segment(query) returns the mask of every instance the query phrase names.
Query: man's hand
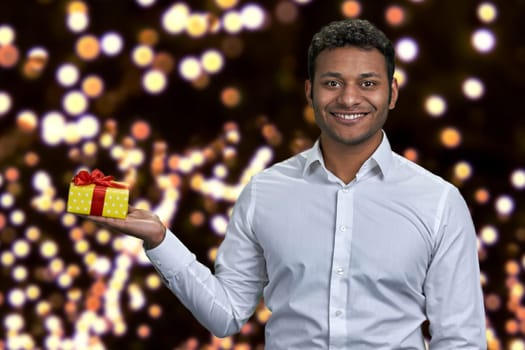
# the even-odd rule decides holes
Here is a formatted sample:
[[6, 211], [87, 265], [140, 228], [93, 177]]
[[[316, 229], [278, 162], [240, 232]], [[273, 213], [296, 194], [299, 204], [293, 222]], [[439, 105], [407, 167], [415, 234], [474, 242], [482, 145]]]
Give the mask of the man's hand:
[[133, 236], [143, 240], [147, 250], [155, 247], [161, 243], [165, 236], [166, 232], [166, 228], [157, 215], [149, 211], [139, 209], [129, 206], [127, 218], [123, 219], [110, 218], [98, 216], [86, 216], [84, 217], [95, 222], [109, 229]]

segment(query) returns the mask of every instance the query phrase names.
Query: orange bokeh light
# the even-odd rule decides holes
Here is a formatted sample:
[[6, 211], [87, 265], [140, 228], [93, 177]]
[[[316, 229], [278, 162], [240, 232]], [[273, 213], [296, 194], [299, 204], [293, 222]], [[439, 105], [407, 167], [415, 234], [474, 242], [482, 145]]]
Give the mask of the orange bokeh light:
[[237, 88], [233, 87], [227, 87], [222, 91], [221, 96], [221, 100], [223, 104], [227, 107], [231, 107], [230, 108], [238, 106], [241, 100], [241, 93]]
[[481, 188], [475, 191], [474, 197], [477, 202], [481, 204], [484, 204], [488, 202], [490, 198], [490, 195], [487, 189], [483, 188]]
[[76, 46], [76, 52], [79, 57], [87, 61], [90, 61], [95, 59], [99, 56], [100, 52], [100, 44], [97, 38], [91, 35], [86, 35], [78, 39]]
[[9, 68], [13, 67], [14, 66], [18, 63], [19, 57], [19, 52], [18, 48], [12, 45], [9, 44], [7, 45], [0, 46], [0, 67]]
[[390, 6], [389, 6], [385, 12], [385, 17], [388, 23], [393, 26], [397, 26], [402, 25], [405, 21], [406, 17], [405, 15], [405, 11], [402, 7], [394, 5]]
[[345, 17], [350, 18], [354, 18], [358, 17], [361, 13], [362, 11], [362, 7], [360, 2], [355, 0], [347, 0], [342, 3], [341, 8], [342, 13]]
[[150, 125], [146, 122], [142, 120], [141, 120], [134, 122], [131, 128], [131, 133], [136, 140], [142, 141], [146, 139], [150, 136], [151, 132], [151, 130]]
[[5, 170], [5, 177], [7, 181], [13, 182], [18, 180], [20, 175], [20, 173], [18, 169], [14, 167], [10, 167]]

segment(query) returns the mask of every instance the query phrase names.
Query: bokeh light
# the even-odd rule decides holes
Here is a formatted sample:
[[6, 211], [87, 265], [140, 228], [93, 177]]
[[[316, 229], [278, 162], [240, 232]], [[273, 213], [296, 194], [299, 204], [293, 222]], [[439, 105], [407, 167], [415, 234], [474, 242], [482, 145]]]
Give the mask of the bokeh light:
[[406, 13], [404, 8], [400, 6], [394, 5], [392, 5], [387, 8], [385, 12], [385, 18], [387, 22], [389, 25], [394, 26], [399, 26], [403, 24], [406, 20]]
[[457, 128], [453, 127], [446, 127], [441, 131], [440, 135], [441, 143], [447, 148], [455, 148], [459, 146], [462, 140], [462, 137], [460, 132]]
[[157, 70], [149, 70], [144, 74], [143, 81], [143, 86], [145, 90], [150, 93], [155, 94], [161, 93], [165, 89], [167, 84], [167, 80], [164, 74]]
[[482, 22], [487, 23], [491, 23], [495, 21], [497, 17], [498, 13], [498, 11], [496, 7], [493, 3], [488, 2], [484, 2], [478, 5], [477, 12], [478, 17]]
[[94, 60], [99, 56], [100, 52], [100, 44], [98, 40], [95, 36], [87, 34], [79, 38], [76, 44], [76, 53], [82, 60], [86, 61], [90, 61]]
[[0, 116], [4, 115], [5, 114], [10, 111], [12, 105], [12, 101], [11, 97], [8, 93], [1, 91], [0, 92]]
[[1, 24], [3, 25], [0, 25], [0, 45], [5, 46], [3, 45], [8, 45], [14, 42], [16, 34], [15, 30], [10, 26], [5, 24]]
[[243, 22], [243, 27], [251, 30], [255, 30], [260, 29], [265, 22], [266, 18], [265, 13], [263, 7], [255, 4], [249, 4], [243, 7], [240, 14]]
[[425, 101], [425, 108], [428, 114], [429, 114], [433, 117], [440, 117], [446, 112], [447, 104], [443, 97], [442, 97], [438, 95], [430, 95]]
[[475, 31], [472, 35], [471, 41], [474, 48], [478, 51], [482, 53], [487, 53], [493, 50], [496, 43], [496, 40], [493, 33], [487, 29], [480, 29]]
[[511, 182], [512, 184], [515, 188], [520, 190], [525, 189], [525, 170], [523, 169], [517, 169], [511, 173]]
[[[68, 183], [77, 171], [97, 167], [132, 185], [130, 205], [153, 210], [206, 265], [213, 266], [235, 200], [250, 177], [266, 167], [310, 147], [318, 136], [313, 110], [305, 101], [306, 52], [311, 35], [322, 25], [339, 18], [367, 18], [381, 27], [396, 46], [396, 75], [401, 95], [385, 126], [393, 150], [449, 180], [463, 193], [475, 222], [486, 307], [488, 350], [523, 350], [525, 235], [523, 200], [525, 182], [522, 107], [518, 102], [525, 70], [525, 57], [520, 30], [525, 9], [520, 2], [510, 6], [500, 0], [464, 3], [416, 0], [385, 4], [355, 0], [343, 0], [334, 5], [320, 0], [264, 1], [212, 0], [205, 2], [142, 0], [117, 0], [106, 2], [44, 0], [33, 2], [7, 2], [0, 6], [0, 13], [17, 15], [0, 21], [0, 258], [1, 267], [0, 304], [7, 311], [0, 315], [0, 349], [226, 349], [243, 350], [264, 348], [264, 327], [272, 313], [261, 303], [240, 334], [218, 340], [203, 329], [173, 296], [146, 259], [141, 241], [117, 234], [65, 212]], [[447, 18], [445, 25], [436, 26], [435, 18]]]
[[120, 34], [115, 32], [110, 32], [104, 34], [101, 39], [101, 48], [104, 53], [109, 56], [115, 56], [121, 53], [123, 46], [123, 40]]
[[79, 71], [75, 65], [71, 64], [65, 64], [60, 67], [59, 68], [57, 72], [57, 79], [60, 84], [66, 87], [69, 87], [75, 84], [78, 80], [80, 75]]
[[502, 215], [510, 215], [514, 209], [515, 206], [514, 201], [510, 196], [506, 195], [501, 195], [503, 196], [498, 197], [495, 202], [495, 207], [497, 212]]
[[408, 62], [412, 62], [417, 58], [419, 49], [416, 41], [410, 38], [402, 38], [397, 42], [396, 47], [396, 51], [398, 56], [401, 61]]
[[168, 33], [175, 34], [181, 33], [186, 27], [190, 11], [187, 5], [183, 3], [176, 3], [163, 13], [162, 22], [163, 27]]
[[202, 71], [202, 67], [200, 62], [197, 58], [193, 57], [186, 57], [181, 60], [179, 67], [179, 72], [183, 78], [191, 81], [196, 79], [200, 76]]
[[362, 7], [360, 1], [356, 0], [346, 0], [342, 3], [341, 7], [341, 11], [343, 15], [347, 18], [356, 18], [360, 15], [362, 11]]
[[476, 78], [467, 78], [463, 83], [462, 88], [463, 92], [467, 98], [474, 100], [480, 99], [483, 96], [485, 89], [483, 82]]

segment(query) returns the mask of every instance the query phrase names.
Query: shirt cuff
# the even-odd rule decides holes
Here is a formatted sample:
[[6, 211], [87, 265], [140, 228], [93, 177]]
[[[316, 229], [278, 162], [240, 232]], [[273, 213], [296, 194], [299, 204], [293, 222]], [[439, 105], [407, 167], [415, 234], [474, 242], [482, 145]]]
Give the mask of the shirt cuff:
[[175, 236], [171, 230], [167, 229], [166, 234], [162, 242], [157, 246], [151, 249], [145, 251], [146, 255], [156, 269], [160, 272], [162, 276], [168, 280], [186, 269], [188, 265], [192, 263], [196, 258], [194, 254]]

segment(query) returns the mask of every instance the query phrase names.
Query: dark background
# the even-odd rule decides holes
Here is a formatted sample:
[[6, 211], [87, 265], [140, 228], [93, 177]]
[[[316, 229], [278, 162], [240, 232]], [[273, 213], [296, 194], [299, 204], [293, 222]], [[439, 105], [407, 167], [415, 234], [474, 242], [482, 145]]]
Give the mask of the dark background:
[[[34, 348], [51, 348], [54, 341], [72, 349], [73, 339], [81, 333], [79, 322], [88, 313], [106, 326], [86, 333], [93, 349], [260, 348], [264, 337], [264, 321], [255, 316], [241, 334], [221, 341], [210, 336], [163, 286], [151, 287], [145, 281], [156, 274], [145, 260], [138, 242], [113, 235], [108, 242], [98, 241], [99, 229], [66, 214], [63, 207], [70, 179], [79, 168], [97, 168], [133, 184], [131, 203], [155, 209], [204, 264], [214, 265], [209, 255], [220, 242], [222, 234], [212, 227], [213, 219], [226, 218], [234, 200], [229, 196], [207, 194], [202, 181], [213, 178], [216, 165], [223, 165], [228, 174], [218, 180], [222, 185], [243, 186], [245, 173], [258, 151], [267, 150], [272, 156], [263, 166], [280, 161], [311, 145], [319, 131], [305, 115], [304, 81], [306, 77], [306, 53], [311, 36], [330, 21], [343, 18], [342, 1], [240, 1], [230, 10], [238, 10], [247, 4], [256, 4], [265, 10], [266, 22], [260, 29], [229, 34], [223, 30], [197, 38], [167, 33], [161, 26], [161, 15], [176, 2], [158, 1], [145, 8], [130, 0], [86, 1], [90, 22], [85, 30], [73, 33], [66, 25], [70, 1], [0, 1], [0, 24], [12, 27], [16, 35], [12, 43], [20, 55], [15, 64], [0, 67], [0, 91], [11, 96], [11, 106], [0, 118], [0, 350], [20, 342]], [[525, 0], [491, 0], [498, 12], [494, 22], [483, 23], [475, 13], [482, 1], [466, 0], [380, 1], [360, 1], [361, 11], [358, 16], [376, 23], [394, 43], [405, 36], [416, 40], [420, 52], [414, 62], [397, 62], [408, 78], [401, 89], [399, 101], [385, 127], [394, 150], [401, 154], [415, 149], [418, 163], [457, 185], [469, 204], [480, 238], [480, 258], [486, 302], [489, 349], [520, 349], [524, 347], [525, 309], [523, 302], [525, 219], [522, 190], [510, 182], [512, 173], [524, 167], [525, 143], [525, 41], [524, 36]], [[73, 63], [80, 72], [79, 83], [87, 75], [96, 74], [104, 80], [104, 94], [90, 100], [87, 112], [99, 119], [100, 131], [95, 137], [51, 145], [44, 141], [41, 122], [49, 111], [59, 111], [71, 123], [76, 119], [62, 110], [62, 98], [68, 91], [80, 89], [80, 84], [63, 88], [54, 76], [63, 63]], [[147, 93], [139, 84], [147, 68], [135, 66], [130, 56], [145, 29], [153, 30], [158, 36], [152, 47], [155, 53], [167, 53], [174, 61], [174, 68], [167, 73], [167, 88], [160, 94]], [[177, 67], [183, 56], [200, 54], [210, 48], [222, 51], [233, 43], [242, 47], [237, 55], [225, 56], [222, 71], [207, 76], [209, 82], [201, 87], [182, 78]], [[117, 56], [100, 55], [89, 62], [75, 55], [75, 43], [85, 33], [100, 37], [109, 30], [121, 34], [125, 44]], [[494, 49], [486, 53], [477, 52], [470, 43], [473, 32], [481, 27], [491, 30], [497, 40]], [[49, 55], [38, 75], [29, 77], [23, 73], [31, 48], [44, 47]], [[103, 303], [110, 290], [116, 289], [122, 316], [119, 323], [106, 314], [106, 309], [89, 306], [93, 298]], [[462, 94], [461, 83], [470, 76], [482, 81], [486, 91], [480, 100], [469, 100]], [[448, 103], [445, 115], [433, 119], [424, 108], [426, 97], [439, 94]], [[187, 3], [192, 12], [208, 13], [211, 18], [221, 18], [227, 12], [210, 0]], [[441, 131], [451, 126], [461, 133], [460, 146], [448, 148], [440, 140]], [[221, 103], [221, 91], [233, 85], [241, 94], [241, 103], [231, 108]], [[112, 284], [119, 258], [125, 256], [132, 263], [119, 289]], [[185, 171], [169, 161], [187, 158], [193, 153], [207, 154], [204, 161]], [[401, 25], [393, 25], [385, 19], [385, 11], [394, 4], [402, 8], [406, 17]], [[89, 253], [110, 262], [110, 272], [96, 274], [90, 266]], [[43, 193], [33, 183], [38, 174], [45, 174], [51, 181], [45, 193], [51, 204], [37, 202]], [[25, 129], [19, 119], [20, 111], [31, 110], [37, 118], [35, 127]], [[453, 170], [460, 161], [469, 163], [473, 175], [460, 181]], [[38, 297], [18, 303], [11, 301], [18, 292], [26, 293], [30, 287], [39, 290]], [[291, 22], [281, 21], [277, 9], [285, 4], [298, 14]], [[150, 126], [150, 133], [143, 140], [132, 133], [138, 120]], [[515, 207], [507, 214], [497, 210], [495, 205], [501, 197], [509, 198]], [[176, 207], [166, 206], [166, 178], [177, 198]], [[40, 252], [47, 241], [59, 250], [51, 259]], [[136, 286], [144, 299], [141, 307], [129, 306]], [[136, 151], [143, 157], [142, 161], [126, 165], [126, 152]], [[497, 239], [491, 243], [480, 234], [487, 227], [493, 228]], [[114, 141], [111, 147], [102, 147], [101, 135], [112, 134]], [[19, 253], [16, 243], [25, 242], [31, 247], [26, 255]], [[90, 245], [86, 251], [77, 248], [78, 234]], [[232, 128], [241, 137], [237, 143], [226, 138]], [[74, 280], [61, 286], [58, 278], [65, 273]], [[82, 148], [89, 143], [96, 145], [96, 152], [88, 154]], [[475, 198], [482, 188], [489, 196], [485, 202]], [[13, 332], [12, 319], [22, 319], [24, 323]], [[155, 305], [163, 312], [155, 317], [148, 306]], [[52, 267], [52, 262], [65, 266], [57, 273]], [[27, 277], [14, 277], [16, 271], [26, 271]], [[125, 155], [111, 153], [122, 147]], [[38, 309], [47, 303], [49, 311]], [[265, 315], [262, 304], [258, 315]], [[49, 326], [59, 320], [60, 327]]]

